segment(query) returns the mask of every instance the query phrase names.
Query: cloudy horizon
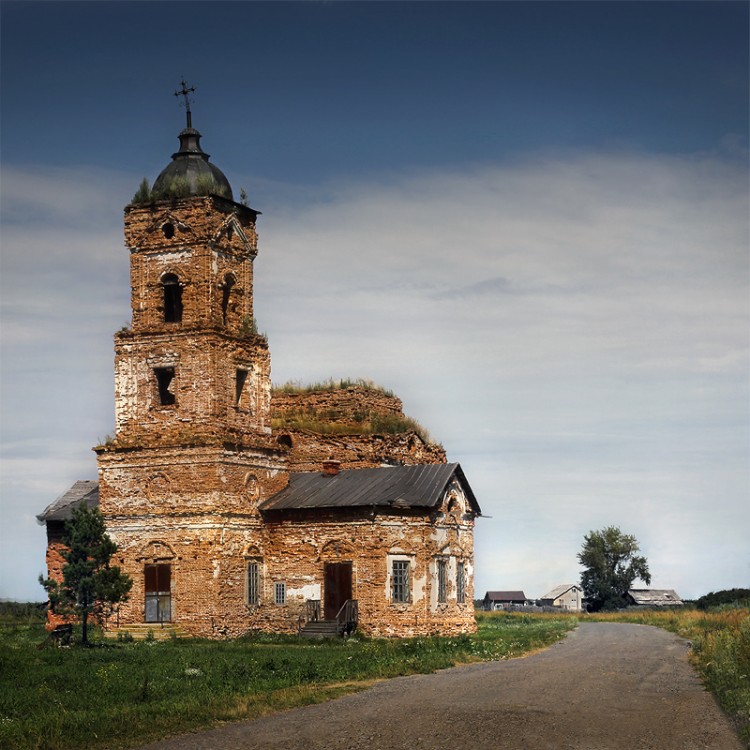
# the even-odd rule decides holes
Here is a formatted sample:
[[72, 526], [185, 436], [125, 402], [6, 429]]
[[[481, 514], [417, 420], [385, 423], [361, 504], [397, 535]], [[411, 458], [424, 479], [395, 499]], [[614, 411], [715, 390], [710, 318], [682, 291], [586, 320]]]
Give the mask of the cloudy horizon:
[[[592, 98], [566, 111], [539, 80], [529, 83], [550, 123], [533, 141], [495, 147], [485, 120], [486, 88], [460, 93], [467, 115], [450, 111], [427, 127], [408, 106], [408, 91], [384, 92], [368, 63], [355, 83], [370, 97], [391, 95], [399, 107], [362, 117], [351, 141], [328, 138], [362, 104], [345, 70], [316, 58], [343, 93], [340, 107], [310, 115], [305, 79], [298, 82], [297, 137], [309, 139], [290, 150], [292, 127], [287, 121], [246, 138], [244, 115], [292, 105], [264, 80], [240, 117], [226, 102], [193, 107], [204, 146], [238, 193], [243, 186], [259, 216], [259, 253], [255, 265], [255, 315], [269, 339], [274, 383], [362, 377], [393, 390], [413, 417], [461, 464], [484, 512], [476, 527], [476, 597], [488, 590], [523, 590], [532, 599], [581, 576], [577, 558], [586, 532], [613, 524], [636, 536], [651, 568], [653, 588], [673, 588], [686, 599], [724, 588], [745, 587], [750, 579], [750, 403], [747, 107], [735, 116], [711, 100], [721, 80], [726, 103], [746, 96], [747, 40], [733, 43], [738, 57], [718, 72], [716, 58], [683, 59], [691, 75], [659, 56], [663, 39], [653, 29], [674, 29], [669, 9], [646, 3], [611, 11], [653, 22], [638, 40], [644, 80], [659, 80], [640, 119], [617, 133], [610, 122], [590, 134], [584, 129], [607, 119], [603, 84], [592, 71]], [[153, 122], [124, 118], [115, 92], [103, 93], [96, 111], [113, 113], [106, 143], [69, 141], [70, 154], [26, 147], [22, 129], [43, 127], [20, 111], [21, 92], [39, 81], [21, 63], [28, 52], [4, 37], [37, 17], [34, 3], [4, 13], [2, 215], [2, 461], [0, 598], [43, 600], [44, 530], [34, 517], [78, 479], [96, 479], [94, 445], [113, 432], [113, 333], [130, 322], [128, 253], [122, 239], [122, 212], [145, 173], [152, 181], [170, 157], [183, 114], [168, 100]], [[309, 14], [321, 35], [335, 15], [344, 40], [375, 10], [324, 4], [259, 5], [272, 30], [256, 61], [274, 71], [273, 42], [290, 16]], [[486, 14], [516, 27], [530, 39], [535, 28], [514, 4], [469, 4], [470, 13], [428, 2], [430, 19], [445, 15], [480, 36]], [[715, 17], [719, 43], [734, 25], [731, 12], [696, 3], [683, 32], [693, 49]], [[515, 138], [539, 113], [524, 110], [526, 95], [513, 90], [492, 126]], [[472, 43], [453, 53], [452, 66], [465, 64], [467, 81], [478, 80], [498, 53], [490, 42], [476, 63]], [[95, 91], [80, 76], [81, 95], [71, 92], [66, 118], [83, 128]], [[629, 79], [616, 80], [617, 112], [639, 103]], [[391, 51], [415, 77], [409, 39], [395, 37]], [[436, 19], [421, 41], [429, 58], [442, 33]], [[592, 34], [615, 35], [605, 15], [590, 22]], [[221, 68], [209, 68], [203, 90], [221, 87]], [[560, 10], [541, 2], [536, 12], [553, 24]], [[584, 54], [593, 71], [601, 48], [593, 42]], [[109, 12], [141, 18], [137, 2]], [[377, 140], [386, 132], [404, 139], [388, 149]], [[119, 130], [128, 133], [123, 155], [114, 156]], [[578, 141], [566, 135], [579, 108]], [[423, 20], [409, 5], [404, 28]], [[219, 23], [209, 5], [200, 4], [210, 25]], [[123, 77], [121, 56], [106, 71]], [[169, 4], [154, 3], [156, 16], [166, 18]], [[257, 4], [231, 3], [237, 15]], [[399, 2], [380, 13], [405, 12]], [[94, 3], [93, 17], [108, 11]], [[603, 10], [574, 11], [599, 17]]]

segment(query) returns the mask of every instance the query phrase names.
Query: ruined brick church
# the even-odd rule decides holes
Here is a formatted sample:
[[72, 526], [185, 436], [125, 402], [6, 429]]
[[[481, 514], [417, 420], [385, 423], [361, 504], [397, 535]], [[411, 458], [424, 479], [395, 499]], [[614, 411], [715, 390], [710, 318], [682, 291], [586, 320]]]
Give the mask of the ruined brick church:
[[[256, 330], [253, 306], [253, 265], [257, 254], [256, 211], [234, 198], [228, 181], [200, 146], [200, 133], [192, 127], [189, 105], [187, 127], [179, 134], [180, 148], [149, 189], [146, 183], [125, 210], [124, 235], [130, 254], [132, 325], [115, 333], [115, 435], [96, 449], [99, 481], [79, 481], [38, 516], [48, 531], [48, 575], [60, 577], [62, 525], [78, 504], [98, 505], [117, 548], [116, 561], [134, 582], [129, 600], [104, 623], [108, 629], [173, 625], [195, 636], [230, 637], [253, 631], [342, 633], [356, 628], [371, 636], [454, 634], [473, 631], [473, 526], [480, 509], [459, 464], [446, 463], [444, 451], [410, 428], [398, 398], [365, 384], [287, 392], [271, 388], [268, 340]], [[364, 428], [377, 420], [406, 425], [393, 433]]]

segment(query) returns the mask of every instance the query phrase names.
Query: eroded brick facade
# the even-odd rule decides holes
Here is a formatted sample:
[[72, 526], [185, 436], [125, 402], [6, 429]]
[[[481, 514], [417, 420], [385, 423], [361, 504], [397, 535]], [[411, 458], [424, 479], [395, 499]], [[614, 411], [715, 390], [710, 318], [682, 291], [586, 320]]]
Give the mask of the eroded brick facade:
[[[445, 463], [445, 451], [411, 431], [384, 435], [322, 434], [302, 429], [272, 428], [272, 415], [313, 410], [332, 423], [355, 424], [367, 413], [403, 418], [401, 400], [366, 387], [309, 394], [275, 394], [272, 405], [269, 344], [256, 332], [253, 308], [253, 263], [257, 253], [256, 211], [213, 194], [128, 206], [125, 211], [125, 237], [131, 258], [132, 326], [115, 334], [115, 437], [98, 447], [99, 503], [108, 531], [118, 546], [117, 562], [134, 580], [130, 598], [109, 625], [172, 622], [197, 636], [233, 637], [254, 629], [296, 633], [311, 599], [330, 609], [332, 589], [358, 601], [360, 630], [379, 637], [434, 633], [453, 634], [473, 630], [473, 526], [477, 510], [459, 481], [452, 481], [432, 507], [319, 508], [289, 512], [263, 511], [262, 504], [288, 486], [290, 471], [321, 472], [324, 460], [336, 459], [336, 471], [393, 465]], [[48, 566], [51, 576], [60, 574], [59, 530], [50, 528]]]

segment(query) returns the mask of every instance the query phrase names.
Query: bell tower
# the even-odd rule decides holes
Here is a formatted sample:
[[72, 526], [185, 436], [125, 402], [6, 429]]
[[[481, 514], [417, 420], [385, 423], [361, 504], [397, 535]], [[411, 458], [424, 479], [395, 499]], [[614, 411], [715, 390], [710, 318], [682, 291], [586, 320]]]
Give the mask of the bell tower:
[[188, 126], [179, 135], [181, 146], [147, 195], [138, 196], [125, 210], [125, 241], [130, 253], [132, 326], [115, 335], [115, 359], [116, 443], [162, 445], [172, 442], [223, 440], [243, 445], [257, 436], [270, 434], [270, 358], [266, 338], [257, 332], [253, 309], [253, 263], [257, 254], [256, 210], [233, 201], [229, 182], [200, 147], [200, 133], [192, 127], [188, 109]]
[[188, 111], [187, 125], [179, 134], [180, 147], [150, 188], [145, 182], [124, 212], [124, 235], [130, 258], [132, 324], [115, 334], [115, 436], [94, 449], [98, 454], [100, 506], [110, 534], [119, 546], [120, 564], [134, 581], [131, 597], [119, 612], [120, 623], [189, 622], [198, 631], [220, 629], [225, 618], [240, 617], [244, 598], [235, 595], [229, 610], [219, 602], [243, 575], [244, 550], [261, 548], [264, 531], [257, 505], [284, 487], [288, 480], [286, 449], [272, 439], [270, 416], [271, 383], [268, 341], [256, 329], [253, 306], [253, 264], [257, 255], [256, 210], [234, 201], [230, 183], [200, 146], [200, 133], [192, 127], [187, 86], [182, 83]]

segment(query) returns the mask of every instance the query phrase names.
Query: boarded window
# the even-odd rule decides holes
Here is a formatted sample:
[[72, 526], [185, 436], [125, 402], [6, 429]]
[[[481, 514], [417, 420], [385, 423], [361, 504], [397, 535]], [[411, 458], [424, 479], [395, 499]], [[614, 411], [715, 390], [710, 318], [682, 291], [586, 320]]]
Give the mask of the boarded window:
[[276, 605], [282, 605], [286, 604], [286, 584], [282, 582], [276, 582], [274, 586], [274, 601]]
[[410, 566], [409, 561], [403, 560], [394, 560], [392, 564], [392, 601], [395, 603], [410, 603]]
[[457, 564], [457, 603], [461, 604], [465, 603], [466, 591], [466, 580], [465, 563], [460, 560]]
[[183, 309], [182, 302], [182, 289], [178, 277], [174, 274], [165, 274], [162, 278], [163, 291], [164, 297], [163, 303], [164, 315], [164, 322], [181, 322]]
[[153, 369], [156, 380], [157, 392], [160, 405], [172, 405], [176, 403], [176, 399], [174, 391], [175, 367], [162, 367]]
[[258, 561], [252, 561], [247, 564], [247, 603], [252, 606], [260, 604], [260, 567]]
[[447, 600], [447, 561], [444, 559], [437, 559], [437, 599], [438, 603], [445, 603]]

